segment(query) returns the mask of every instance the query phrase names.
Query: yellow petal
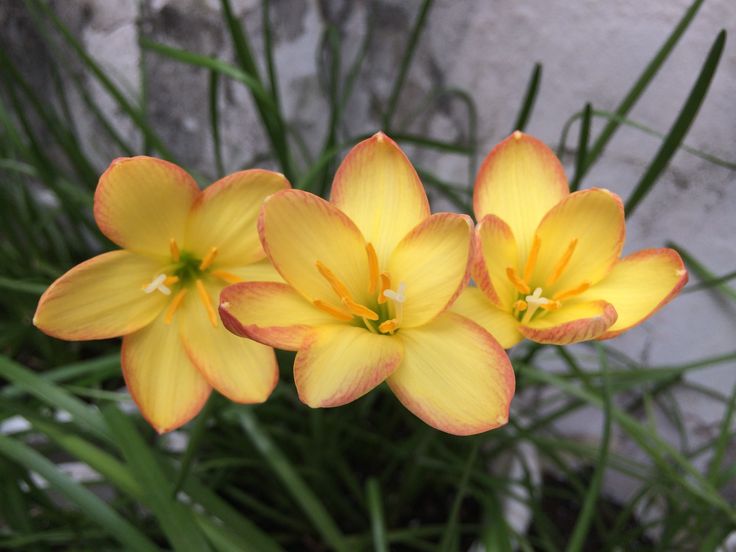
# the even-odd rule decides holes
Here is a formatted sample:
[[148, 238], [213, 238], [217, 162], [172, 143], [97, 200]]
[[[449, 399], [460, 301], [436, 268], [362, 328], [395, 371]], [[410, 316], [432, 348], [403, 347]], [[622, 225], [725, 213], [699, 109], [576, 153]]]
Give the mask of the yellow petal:
[[335, 318], [315, 307], [289, 286], [281, 283], [261, 282], [247, 282], [226, 287], [220, 294], [220, 316], [226, 328], [236, 335], [250, 338], [271, 346], [289, 350], [300, 349], [305, 338], [311, 331], [312, 327], [335, 323]]
[[491, 303], [485, 294], [476, 287], [467, 286], [449, 310], [467, 318], [478, 324], [491, 334], [503, 348], [509, 349], [525, 338], [518, 330], [519, 322], [511, 313], [511, 311], [499, 308]]
[[425, 191], [415, 170], [406, 156], [396, 143], [380, 131], [372, 137], [356, 145], [347, 155], [338, 169], [333, 182], [330, 200], [353, 220], [369, 243], [373, 244], [382, 270], [395, 246], [410, 230], [430, 214], [430, 210]]
[[[244, 266], [222, 268], [222, 272], [236, 276], [242, 282], [256, 281], [271, 282], [278, 282], [282, 283], [285, 281], [274, 267], [269, 259], [267, 258], [261, 260]], [[231, 280], [230, 283], [238, 283]], [[215, 271], [215, 276], [217, 275], [217, 271]]]
[[[184, 347], [191, 361], [199, 370], [211, 386], [231, 400], [240, 403], [262, 403], [268, 398], [278, 381], [278, 368], [273, 349], [260, 343], [234, 335], [219, 323], [216, 328], [212, 326], [205, 308], [194, 294], [188, 294], [176, 315]], [[206, 287], [213, 304], [217, 305], [219, 289], [210, 285]]]
[[517, 131], [496, 146], [485, 159], [479, 171], [474, 188], [474, 209], [476, 220], [480, 220], [488, 214], [494, 214], [507, 223], [515, 236], [520, 252], [527, 252], [531, 245], [534, 232], [545, 213], [561, 200], [568, 195], [568, 186], [563, 167], [552, 151], [543, 143], [535, 138]]
[[597, 299], [604, 300], [612, 304], [619, 316], [616, 321], [600, 338], [611, 338], [642, 322], [675, 297], [688, 280], [687, 272], [678, 253], [671, 249], [650, 249], [637, 252], [622, 259], [616, 263], [610, 273], [599, 283], [579, 297], [591, 300]]
[[115, 159], [100, 178], [94, 200], [94, 214], [97, 224], [105, 235], [123, 248], [143, 254], [168, 257], [170, 240], [174, 239], [181, 246], [185, 236], [186, 224], [190, 209], [199, 193], [196, 183], [183, 169], [169, 162], [153, 158], [141, 156]]
[[180, 427], [198, 414], [208, 397], [211, 389], [204, 378], [188, 358], [179, 335], [179, 330], [176, 324], [167, 325], [163, 323], [163, 317], [159, 317], [156, 321], [135, 333], [126, 336], [123, 340], [121, 355], [123, 373], [129, 391], [145, 419], [161, 434]]
[[198, 258], [203, 258], [212, 247], [216, 247], [218, 251], [214, 267], [244, 266], [265, 257], [258, 237], [257, 224], [258, 214], [264, 199], [268, 196], [283, 189], [289, 188], [289, 183], [282, 174], [266, 170], [254, 169], [234, 173], [214, 183], [204, 190], [193, 207], [188, 224], [185, 247]]
[[403, 349], [401, 341], [397, 337], [370, 333], [367, 329], [344, 325], [322, 326], [313, 330], [309, 338], [297, 354], [294, 365], [294, 375], [299, 397], [304, 403], [312, 407], [331, 407], [344, 405], [360, 397], [381, 383], [394, 371], [401, 361]]
[[398, 334], [404, 344], [404, 360], [388, 381], [390, 387], [405, 407], [429, 425], [454, 435], [472, 435], [507, 424], [510, 404], [515, 388], [515, 380], [511, 363], [501, 346], [482, 328], [468, 319], [455, 313], [446, 312], [425, 327], [402, 330]]
[[56, 280], [42, 295], [32, 322], [46, 334], [62, 339], [71, 340], [103, 339], [128, 334], [150, 323], [162, 310], [170, 298], [157, 291], [146, 293], [142, 289], [160, 273], [160, 263], [145, 257], [124, 251], [114, 251], [100, 255], [78, 265]]
[[317, 261], [323, 264], [346, 286], [358, 303], [364, 304], [368, 298], [369, 272], [365, 242], [359, 230], [349, 218], [333, 205], [315, 195], [297, 190], [285, 190], [269, 197], [264, 203], [259, 221], [259, 230], [264, 247], [276, 269], [289, 284], [311, 302], [317, 299], [327, 301], [339, 300], [328, 281], [317, 268]]
[[566, 302], [558, 310], [549, 312], [535, 318], [526, 324], [519, 325], [519, 330], [525, 337], [540, 343], [563, 345], [584, 341], [600, 337], [616, 321], [617, 315], [615, 308], [605, 301], [583, 301], [578, 299]]
[[[574, 288], [584, 282], [595, 284], [607, 275], [613, 265], [619, 258], [625, 240], [625, 229], [623, 205], [619, 197], [605, 189], [588, 189], [570, 195], [551, 210], [540, 223], [537, 233], [541, 244], [535, 270], [532, 277], [532, 289], [538, 286], [543, 288], [546, 296], [550, 296], [557, 292]], [[573, 240], [577, 240], [573, 253], [563, 272], [551, 287], [545, 285], [545, 281], [555, 270], [569, 245]]]
[[517, 292], [507, 275], [508, 266], [518, 270], [519, 260], [515, 238], [509, 226], [502, 220], [494, 215], [486, 215], [479, 223], [476, 233], [476, 247], [472, 273], [477, 285], [497, 307], [510, 311], [517, 297]]
[[451, 213], [439, 213], [430, 216], [417, 226], [398, 244], [389, 261], [388, 269], [393, 286], [405, 285], [405, 299], [400, 327], [413, 327], [427, 323], [448, 307], [455, 299], [467, 282], [471, 253], [473, 226], [469, 217]]

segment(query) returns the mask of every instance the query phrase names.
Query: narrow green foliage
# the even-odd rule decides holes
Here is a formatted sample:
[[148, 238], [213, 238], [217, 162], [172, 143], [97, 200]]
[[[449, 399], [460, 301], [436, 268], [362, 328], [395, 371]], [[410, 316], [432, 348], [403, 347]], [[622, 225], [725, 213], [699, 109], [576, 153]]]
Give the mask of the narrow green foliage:
[[518, 130], [524, 131], [531, 116], [539, 90], [542, 76], [542, 67], [541, 63], [535, 63], [529, 80], [521, 107], [511, 132]]
[[592, 109], [591, 103], [586, 103], [580, 123], [580, 130], [575, 162], [575, 171], [574, 176], [570, 184], [570, 192], [578, 191], [582, 176], [585, 172], [588, 154], [588, 150]]
[[723, 29], [718, 35], [709, 52], [699, 75], [678, 116], [659, 150], [624, 205], [627, 216], [631, 216], [634, 210], [651, 189], [659, 176], [664, 170], [681, 143], [695, 118], [704, 99], [716, 70], [725, 45], [726, 33]]

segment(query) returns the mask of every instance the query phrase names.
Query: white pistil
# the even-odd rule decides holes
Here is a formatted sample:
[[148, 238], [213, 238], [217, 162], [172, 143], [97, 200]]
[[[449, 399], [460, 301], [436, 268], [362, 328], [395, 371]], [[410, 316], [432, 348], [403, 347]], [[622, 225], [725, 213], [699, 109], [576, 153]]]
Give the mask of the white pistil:
[[403, 304], [406, 298], [405, 296], [406, 286], [404, 282], [400, 282], [396, 291], [389, 289], [383, 290], [383, 295], [394, 302], [395, 312], [395, 319], [398, 325], [401, 323], [403, 311]]
[[163, 283], [166, 279], [166, 274], [158, 274], [148, 285], [143, 288], [143, 291], [148, 294], [152, 293], [157, 290], [163, 294], [167, 296], [171, 294], [171, 290]]
[[533, 294], [525, 297], [528, 307], [521, 321], [522, 324], [525, 324], [531, 319], [533, 315], [540, 306], [550, 303], [550, 300], [542, 296], [542, 288], [538, 287], [534, 289]]

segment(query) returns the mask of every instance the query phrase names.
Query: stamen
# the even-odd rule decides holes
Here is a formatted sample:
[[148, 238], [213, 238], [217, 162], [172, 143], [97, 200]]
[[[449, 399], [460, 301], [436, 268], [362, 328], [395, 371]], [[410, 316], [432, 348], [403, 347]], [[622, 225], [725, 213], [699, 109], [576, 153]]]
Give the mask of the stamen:
[[209, 251], [206, 255], [202, 260], [199, 266], [199, 270], [202, 271], [206, 270], [213, 262], [218, 252], [217, 247], [211, 247]]
[[178, 262], [180, 259], [180, 252], [177, 244], [174, 238], [171, 238], [169, 243], [170, 247], [170, 252], [172, 259], [174, 262]]
[[171, 291], [164, 283], [166, 279], [166, 274], [158, 274], [150, 283], [143, 287], [143, 291], [148, 294], [149, 294], [157, 290], [166, 296], [170, 295]]
[[199, 297], [207, 312], [211, 325], [216, 328], [218, 325], [218, 318], [215, 310], [212, 304], [211, 300], [203, 283], [202, 280], [198, 279], [196, 281], [196, 285]]
[[557, 300], [552, 300], [547, 303], [540, 305], [541, 308], [546, 311], [552, 311], [556, 310], [561, 307], [561, 302]]
[[538, 235], [535, 234], [532, 247], [531, 249], [525, 265], [523, 279], [525, 282], [529, 282], [537, 262], [539, 252], [541, 245], [541, 240]]
[[382, 304], [386, 303], [387, 299], [384, 294], [385, 291], [391, 287], [391, 282], [390, 275], [385, 272], [380, 274], [381, 286], [381, 291], [378, 297], [378, 303]]
[[220, 270], [214, 270], [210, 274], [216, 277], [229, 283], [238, 283], [244, 281], [243, 279], [236, 275], [225, 271]]
[[371, 293], [375, 292], [379, 277], [379, 266], [376, 252], [371, 243], [366, 243], [366, 250], [368, 258], [369, 272], [369, 281], [368, 292]]
[[567, 267], [576, 247], [578, 240], [576, 237], [575, 239], [571, 240], [562, 256], [555, 267], [552, 273], [546, 281], [547, 286], [554, 284], [559, 278]]
[[168, 325], [172, 322], [175, 313], [180, 306], [188, 289], [181, 289], [173, 299], [167, 308], [164, 319], [164, 323]]
[[345, 284], [340, 281], [335, 274], [320, 261], [316, 260], [316, 267], [320, 273], [328, 282], [340, 299], [348, 298], [353, 299]]
[[379, 331], [383, 333], [391, 333], [395, 331], [398, 327], [398, 321], [395, 319], [391, 319], [383, 322], [379, 325]]
[[353, 319], [353, 316], [349, 314], [344, 312], [337, 308], [332, 306], [325, 302], [320, 300], [314, 300], [313, 302], [314, 306], [335, 317], [341, 320], [345, 321], [349, 321]]
[[577, 287], [555, 294], [552, 299], [560, 301], [566, 299], [573, 297], [582, 293], [589, 289], [591, 285], [589, 282], [584, 282]]
[[519, 277], [516, 271], [513, 267], [507, 267], [506, 272], [507, 276], [519, 293], [526, 294], [530, 292], [531, 290], [528, 284], [523, 280]]
[[343, 303], [352, 314], [358, 316], [374, 321], [379, 319], [379, 315], [369, 308], [355, 302], [350, 298], [346, 297], [342, 299]]
[[175, 275], [171, 275], [171, 276], [166, 277], [163, 283], [165, 286], [169, 286], [174, 284], [178, 282], [179, 278]]
[[514, 304], [514, 310], [520, 312], [521, 312], [525, 311], [528, 307], [528, 305], [526, 301], [522, 300], [517, 300]]

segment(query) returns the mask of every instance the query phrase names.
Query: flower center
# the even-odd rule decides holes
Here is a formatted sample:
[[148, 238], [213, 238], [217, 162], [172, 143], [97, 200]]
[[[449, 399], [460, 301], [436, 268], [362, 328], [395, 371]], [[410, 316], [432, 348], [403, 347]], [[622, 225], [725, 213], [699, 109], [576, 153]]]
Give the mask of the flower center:
[[368, 243], [366, 249], [369, 270], [367, 290], [369, 294], [376, 294], [375, 303], [369, 306], [362, 304], [355, 300], [354, 296], [347, 287], [335, 274], [332, 270], [319, 260], [315, 264], [316, 269], [328, 283], [339, 301], [339, 306], [333, 300], [314, 299], [313, 303], [316, 307], [331, 315], [339, 320], [347, 322], [351, 321], [363, 326], [373, 333], [392, 334], [398, 330], [401, 323], [405, 298], [406, 287], [404, 283], [400, 282], [396, 290], [391, 289], [391, 278], [387, 272], [379, 272], [379, 265], [376, 253], [372, 244]]
[[526, 324], [536, 316], [542, 316], [561, 307], [564, 300], [577, 296], [587, 290], [590, 286], [590, 282], [585, 282], [573, 288], [556, 291], [549, 298], [544, 296], [544, 287], [554, 290], [554, 286], [566, 270], [575, 251], [578, 242], [577, 238], [572, 239], [552, 270], [543, 281], [543, 285], [532, 286], [533, 281], [540, 280], [539, 276], [535, 276], [535, 270], [541, 247], [541, 240], [538, 235], [535, 235], [531, 249], [523, 270], [523, 276], [519, 275], [515, 267], [507, 267], [506, 272], [508, 278], [519, 294], [513, 306], [513, 314], [522, 324]]
[[148, 294], [159, 292], [167, 296], [175, 292], [166, 309], [164, 316], [164, 324], [171, 324], [176, 313], [190, 289], [194, 287], [201, 303], [211, 324], [214, 328], [218, 327], [218, 317], [211, 298], [204, 283], [205, 279], [212, 277], [227, 283], [236, 283], [242, 281], [237, 275], [221, 270], [213, 270], [212, 266], [218, 252], [217, 247], [212, 246], [201, 260], [189, 252], [180, 250], [173, 237], [170, 241], [170, 262], [162, 273], [156, 275], [151, 282], [143, 286], [143, 292]]

